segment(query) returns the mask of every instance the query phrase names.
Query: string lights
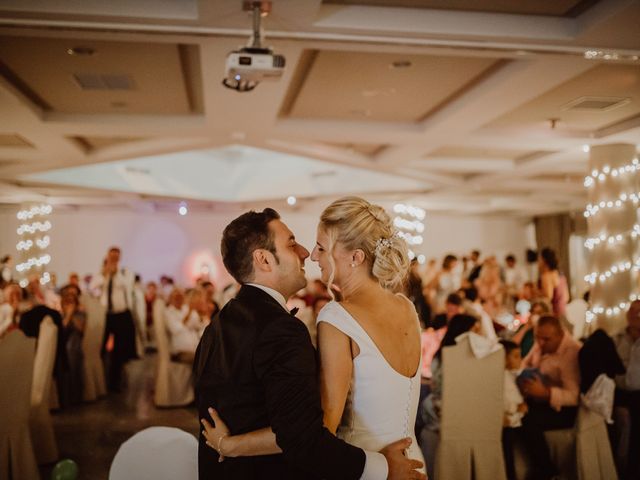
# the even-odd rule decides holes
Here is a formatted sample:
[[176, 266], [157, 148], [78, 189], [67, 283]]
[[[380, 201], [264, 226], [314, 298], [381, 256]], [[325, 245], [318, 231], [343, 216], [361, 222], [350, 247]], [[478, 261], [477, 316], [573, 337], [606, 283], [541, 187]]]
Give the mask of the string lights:
[[[27, 275], [30, 275], [35, 270], [41, 272], [39, 280], [43, 285], [49, 282], [51, 278], [49, 273], [43, 270], [51, 261], [51, 255], [46, 252], [51, 243], [51, 237], [45, 233], [50, 231], [52, 227], [51, 221], [46, 219], [53, 211], [53, 207], [49, 204], [42, 204], [33, 206], [19, 211], [15, 217], [23, 222], [17, 229], [19, 240], [16, 245], [16, 249], [20, 254], [21, 262], [16, 265], [16, 270], [25, 276], [19, 283], [24, 287], [28, 284]], [[32, 250], [35, 248], [39, 250]]]
[[[400, 203], [393, 206], [393, 210], [396, 215], [393, 221], [394, 225], [398, 230], [399, 236], [405, 240], [409, 247], [409, 256], [411, 260], [417, 256], [412, 249], [413, 246], [421, 245], [424, 241], [422, 234], [425, 230], [424, 219], [427, 213], [421, 208], [406, 204]], [[424, 262], [424, 256], [420, 256], [422, 259]]]
[[640, 170], [640, 161], [636, 156], [630, 164], [624, 165], [620, 167], [612, 169], [608, 164], [604, 166], [601, 171], [594, 169], [589, 176], [586, 176], [584, 180], [584, 186], [588, 188], [594, 185], [596, 180], [603, 182], [609, 177], [620, 177], [633, 172]]
[[[603, 228], [599, 235], [586, 239], [584, 245], [591, 253], [595, 260], [599, 257], [617, 259], [604, 270], [593, 271], [583, 278], [592, 288], [592, 299], [594, 303], [587, 312], [585, 320], [589, 325], [601, 317], [613, 321], [628, 309], [631, 303], [639, 298], [638, 292], [629, 294], [627, 279], [633, 279], [629, 285], [637, 285], [636, 280], [640, 271], [640, 257], [635, 249], [628, 249], [640, 235], [640, 223], [637, 216], [637, 206], [640, 202], [640, 191], [638, 191], [637, 177], [640, 170], [640, 161], [636, 152], [630, 152], [626, 146], [599, 146], [596, 155], [591, 148], [592, 160], [601, 169], [595, 168], [584, 178], [584, 187], [590, 190], [589, 194], [591, 201], [586, 207], [583, 214], [590, 223], [590, 228]], [[599, 161], [607, 158], [614, 158], [619, 154], [631, 159], [631, 162], [617, 167], [612, 167], [606, 162], [603, 167]], [[606, 230], [619, 222], [629, 229], [612, 234]], [[606, 216], [596, 223], [591, 223], [593, 218], [598, 214]], [[619, 194], [622, 185], [632, 189]], [[618, 210], [614, 219], [606, 217], [609, 213], [613, 213]], [[600, 200], [608, 194], [609, 200]], [[601, 265], [600, 261], [596, 261], [595, 265]], [[631, 287], [632, 292], [638, 288]], [[636, 252], [634, 257], [630, 251]]]

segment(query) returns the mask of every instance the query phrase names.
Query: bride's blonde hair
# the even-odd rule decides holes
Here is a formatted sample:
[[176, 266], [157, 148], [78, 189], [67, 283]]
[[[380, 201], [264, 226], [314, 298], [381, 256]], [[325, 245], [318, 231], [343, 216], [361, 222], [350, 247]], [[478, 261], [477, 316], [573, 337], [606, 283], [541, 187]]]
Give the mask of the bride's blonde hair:
[[372, 204], [360, 197], [350, 196], [336, 200], [323, 211], [320, 218], [320, 228], [328, 235], [328, 247], [329, 259], [332, 269], [329, 280], [329, 287], [333, 282], [335, 271], [335, 261], [333, 255], [336, 243], [340, 243], [348, 250], [361, 249], [365, 255], [365, 260], [369, 265], [369, 271], [371, 276], [377, 280], [384, 289], [395, 290], [402, 286], [409, 270], [408, 248], [405, 241], [397, 235], [389, 215], [381, 206]]

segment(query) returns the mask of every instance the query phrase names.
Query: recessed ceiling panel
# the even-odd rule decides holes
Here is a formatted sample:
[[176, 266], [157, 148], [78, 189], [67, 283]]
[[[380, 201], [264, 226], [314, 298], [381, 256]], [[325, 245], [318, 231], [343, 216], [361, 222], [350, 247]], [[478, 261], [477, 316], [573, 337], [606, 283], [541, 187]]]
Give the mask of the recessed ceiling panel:
[[597, 0], [563, 0], [549, 1], [527, 0], [401, 0], [326, 0], [322, 3], [332, 4], [395, 7], [402, 7], [464, 11], [534, 15], [559, 16], [575, 16], [597, 2]]
[[297, 72], [305, 77], [292, 101], [288, 111], [282, 112], [294, 118], [302, 118], [381, 121], [398, 122], [417, 122], [444, 105], [462, 91], [470, 86], [483, 74], [498, 63], [495, 59], [483, 58], [451, 57], [334, 51], [319, 51], [307, 72]]
[[513, 160], [531, 153], [524, 150], [513, 150], [493, 148], [477, 148], [450, 146], [446, 146], [429, 153], [427, 157], [454, 157], [458, 158], [462, 157], [471, 158], [488, 158], [509, 159]]
[[[592, 131], [600, 129], [626, 119], [640, 114], [640, 66], [603, 64], [595, 67], [488, 124], [486, 128], [518, 128], [535, 127], [556, 118], [555, 126], [558, 129], [578, 129]], [[614, 108], [571, 108], [572, 104], [577, 104], [585, 98], [608, 98], [619, 101]]]
[[78, 136], [79, 137], [70, 137], [74, 140], [78, 142], [89, 151], [91, 151], [131, 142], [144, 139], [141, 137], [108, 137], [86, 136], [82, 137]]
[[4, 64], [3, 73], [11, 83], [46, 110], [68, 113], [186, 114], [201, 111], [200, 95], [194, 95], [196, 82], [193, 65], [194, 56], [191, 50], [197, 50], [196, 46], [162, 44], [42, 38], [0, 37], [0, 62]]
[[293, 195], [300, 197], [313, 197], [331, 195], [356, 194], [370, 192], [387, 192], [424, 189], [427, 185], [417, 180], [335, 164], [329, 164], [313, 159], [245, 146], [231, 146], [219, 149], [185, 152], [43, 172], [24, 176], [23, 180], [162, 196], [231, 202], [268, 200]]
[[0, 147], [13, 147], [34, 148], [33, 144], [21, 136], [16, 134], [0, 134]]

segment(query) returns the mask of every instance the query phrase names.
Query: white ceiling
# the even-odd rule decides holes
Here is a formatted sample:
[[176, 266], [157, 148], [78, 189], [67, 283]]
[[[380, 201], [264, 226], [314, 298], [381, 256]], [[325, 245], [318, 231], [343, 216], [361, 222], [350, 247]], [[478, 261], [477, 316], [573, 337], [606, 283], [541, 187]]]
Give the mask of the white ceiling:
[[[46, 198], [57, 204], [138, 204], [140, 199], [157, 202], [192, 199], [241, 208], [266, 201], [278, 208], [291, 193], [309, 201], [355, 192], [379, 199], [410, 200], [428, 209], [457, 213], [496, 214], [527, 216], [580, 209], [587, 203], [581, 177], [588, 171], [588, 157], [582, 146], [621, 142], [640, 144], [640, 0], [572, 1], [538, 16], [538, 1], [513, 12], [500, 1], [456, 0], [454, 11], [437, 1], [384, 2], [366, 1], [275, 0], [265, 24], [268, 44], [288, 59], [286, 73], [279, 82], [263, 83], [250, 93], [239, 94], [221, 86], [226, 54], [248, 41], [250, 21], [241, 0], [45, 1], [0, 0], [0, 202], [7, 204]], [[126, 77], [133, 87], [127, 90], [86, 91], [73, 78], [80, 74]], [[582, 97], [604, 97], [622, 100], [617, 108], [591, 111], [569, 108]], [[90, 57], [69, 56], [66, 49], [85, 46], [96, 50]], [[394, 62], [411, 62], [408, 68], [393, 68]], [[585, 51], [602, 52], [594, 59], [585, 58]]]

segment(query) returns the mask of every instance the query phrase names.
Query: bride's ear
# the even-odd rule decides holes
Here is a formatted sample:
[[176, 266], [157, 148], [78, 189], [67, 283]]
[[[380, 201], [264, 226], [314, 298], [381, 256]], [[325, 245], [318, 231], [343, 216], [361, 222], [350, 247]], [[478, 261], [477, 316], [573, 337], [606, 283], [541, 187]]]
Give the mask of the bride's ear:
[[365, 261], [366, 257], [364, 251], [360, 249], [356, 249], [352, 254], [351, 262], [355, 265], [359, 265], [363, 263]]

